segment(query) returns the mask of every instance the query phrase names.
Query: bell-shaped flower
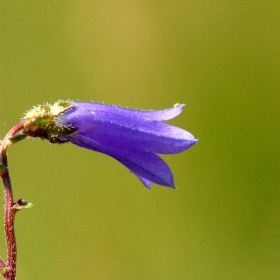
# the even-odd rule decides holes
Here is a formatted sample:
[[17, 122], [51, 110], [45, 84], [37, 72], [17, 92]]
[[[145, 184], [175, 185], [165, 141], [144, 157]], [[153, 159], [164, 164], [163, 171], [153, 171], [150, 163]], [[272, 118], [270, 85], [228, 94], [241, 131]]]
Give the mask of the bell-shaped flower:
[[[109, 155], [121, 163], [137, 176], [147, 188], [151, 188], [151, 182], [161, 185], [175, 188], [173, 175], [169, 167], [162, 158], [156, 154], [175, 154], [185, 151], [197, 142], [194, 136], [185, 130], [165, 123], [163, 121], [169, 120], [179, 115], [182, 111], [184, 105], [177, 104], [173, 108], [162, 110], [149, 111], [143, 110], [135, 110], [90, 102], [59, 102], [51, 106], [39, 107], [35, 108], [26, 114], [26, 118], [32, 120], [35, 114], [35, 120], [39, 111], [43, 119], [40, 123], [46, 130], [39, 127], [37, 132], [32, 122], [24, 132], [30, 136], [39, 137], [50, 140], [53, 143], [61, 143], [69, 141], [78, 146]], [[45, 118], [46, 114], [51, 114], [51, 117]]]

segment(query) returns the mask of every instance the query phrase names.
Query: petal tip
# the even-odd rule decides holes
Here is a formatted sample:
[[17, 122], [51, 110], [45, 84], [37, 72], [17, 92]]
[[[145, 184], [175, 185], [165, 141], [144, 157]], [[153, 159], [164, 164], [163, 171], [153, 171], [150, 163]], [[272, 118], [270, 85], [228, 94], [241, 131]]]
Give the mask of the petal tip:
[[179, 107], [182, 108], [186, 106], [186, 104], [176, 103], [176, 105], [175, 103], [173, 107], [175, 108]]

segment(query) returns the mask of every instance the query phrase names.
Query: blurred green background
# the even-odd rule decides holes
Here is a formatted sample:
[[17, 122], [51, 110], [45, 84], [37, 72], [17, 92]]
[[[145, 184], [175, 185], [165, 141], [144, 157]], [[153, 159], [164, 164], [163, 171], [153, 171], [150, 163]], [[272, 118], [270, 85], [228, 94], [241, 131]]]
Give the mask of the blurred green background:
[[[201, 141], [185, 153], [164, 157], [174, 172], [177, 191], [155, 185], [151, 191], [147, 190], [138, 179], [119, 163], [104, 155], [82, 149], [70, 144], [52, 145], [44, 141], [28, 139], [9, 149], [9, 160], [15, 199], [24, 198], [35, 204], [32, 209], [19, 212], [16, 219], [18, 258], [17, 279], [163, 279], [280, 279], [280, 212], [279, 167], [280, 11], [279, 1], [113, 1], [1, 1], [0, 97], [0, 137], [3, 138], [9, 129], [18, 122], [23, 113], [34, 105], [64, 99], [101, 102], [142, 109], [161, 109], [170, 107], [178, 102], [187, 104], [183, 114], [171, 122], [192, 132]], [[0, 229], [0, 255], [6, 260], [4, 233]]]

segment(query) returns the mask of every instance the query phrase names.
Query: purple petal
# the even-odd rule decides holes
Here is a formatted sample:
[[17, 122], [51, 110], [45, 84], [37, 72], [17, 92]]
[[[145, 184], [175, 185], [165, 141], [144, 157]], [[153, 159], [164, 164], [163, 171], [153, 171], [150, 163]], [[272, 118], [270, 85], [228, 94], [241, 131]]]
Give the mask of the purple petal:
[[[134, 110], [124, 109], [124, 114], [121, 114], [121, 108], [104, 105], [89, 103], [77, 103], [78, 105], [61, 116], [58, 123], [67, 123], [80, 128], [74, 134], [80, 135], [78, 137], [83, 137], [85, 142], [90, 141], [91, 138], [97, 143], [107, 146], [117, 146], [122, 149], [132, 148], [136, 146], [141, 150], [148, 152], [167, 154], [179, 153], [191, 147], [197, 141], [192, 134], [180, 128], [176, 127], [157, 121], [140, 117], [139, 112]], [[105, 110], [100, 109], [100, 106], [106, 106]], [[112, 111], [108, 110], [112, 107]]]
[[114, 158], [124, 165], [132, 172], [136, 175], [147, 188], [151, 188], [151, 182], [161, 185], [175, 188], [172, 172], [168, 166], [156, 153], [169, 154], [179, 153], [194, 145], [197, 141], [193, 135], [183, 129], [161, 122], [175, 117], [181, 113], [184, 105], [178, 105], [170, 109], [155, 111], [140, 111], [100, 104], [76, 102], [74, 107], [59, 115], [56, 119], [56, 124], [63, 126], [72, 126], [78, 128], [74, 133], [59, 135], [59, 139], [65, 141], [69, 140], [74, 144], [89, 149], [106, 154]]
[[116, 159], [123, 164], [134, 173], [135, 173], [142, 182], [149, 188], [150, 188], [149, 180], [157, 184], [170, 187], [175, 188], [173, 176], [171, 171], [167, 164], [158, 156], [154, 154], [150, 153], [145, 153], [139, 154], [139, 151], [137, 156], [132, 152], [131, 154], [127, 154], [127, 152], [125, 156], [118, 157], [120, 156], [112, 156]]
[[111, 115], [126, 117], [130, 118], [132, 114], [136, 118], [138, 117], [142, 119], [148, 119], [158, 121], [170, 120], [170, 119], [174, 118], [179, 115], [182, 111], [185, 104], [177, 104], [172, 108], [161, 110], [136, 110], [114, 106], [113, 106], [91, 102], [72, 102], [79, 107], [82, 107], [84, 113], [88, 112], [89, 113], [94, 112], [99, 115], [100, 114], [104, 114], [108, 113]]
[[82, 147], [94, 150], [108, 155], [114, 158], [120, 162], [128, 168], [131, 172], [135, 173], [145, 186], [149, 188], [151, 187], [149, 181], [156, 183], [160, 185], [167, 186], [175, 188], [173, 176], [171, 171], [167, 164], [158, 156], [156, 154], [140, 151], [136, 149], [132, 150], [127, 149], [123, 150], [114, 147], [96, 146], [95, 142], [93, 144], [89, 142], [86, 143], [78, 139], [70, 137], [69, 138], [72, 143]]
[[151, 181], [148, 180], [142, 177], [137, 175], [137, 174], [134, 173], [143, 184], [149, 189], [151, 189]]

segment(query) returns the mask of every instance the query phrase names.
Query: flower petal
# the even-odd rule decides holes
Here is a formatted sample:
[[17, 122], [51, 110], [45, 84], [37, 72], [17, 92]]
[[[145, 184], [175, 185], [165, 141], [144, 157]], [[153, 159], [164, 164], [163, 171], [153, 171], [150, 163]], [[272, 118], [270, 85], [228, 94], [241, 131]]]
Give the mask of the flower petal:
[[137, 175], [144, 185], [150, 188], [149, 181], [153, 182], [157, 184], [170, 187], [175, 188], [173, 176], [171, 171], [167, 164], [158, 156], [152, 153], [140, 151], [134, 148], [134, 150], [127, 149], [123, 150], [113, 147], [106, 147], [102, 145], [96, 145], [96, 143], [91, 143], [90, 140], [86, 142], [71, 136], [68, 137], [72, 143], [84, 148], [90, 149], [99, 152], [106, 154], [114, 158], [126, 166], [129, 170]]
[[107, 108], [104, 110], [100, 109], [95, 103], [88, 103], [93, 105], [89, 106], [86, 102], [68, 111], [59, 117], [58, 123], [67, 123], [79, 128], [74, 134], [80, 135], [80, 137], [85, 137], [90, 139], [94, 139], [97, 143], [107, 146], [117, 146], [122, 149], [132, 148], [136, 146], [141, 150], [148, 152], [167, 154], [179, 153], [191, 147], [197, 141], [192, 134], [180, 128], [176, 127], [157, 121], [140, 117], [137, 111], [134, 110], [124, 109], [125, 113], [121, 115], [121, 109], [116, 107], [111, 107], [112, 111], [109, 110], [107, 105], [101, 105]]
[[124, 157], [114, 156], [113, 157], [123, 164], [134, 173], [135, 173], [145, 186], [150, 187], [149, 181], [153, 182], [157, 184], [170, 187], [175, 188], [173, 176], [171, 171], [167, 164], [158, 156], [154, 154], [150, 153], [145, 153], [139, 154], [139, 151], [137, 157], [134, 153], [128, 154]]
[[148, 180], [134, 173], [143, 184], [149, 189], [151, 189], [151, 181]]
[[185, 130], [162, 122], [162, 120], [167, 120], [177, 116], [182, 112], [184, 105], [178, 105], [170, 109], [155, 111], [140, 111], [100, 104], [92, 103], [75, 102], [73, 107], [58, 115], [55, 121], [58, 128], [63, 127], [72, 127], [78, 129], [73, 132], [67, 133], [57, 136], [57, 141], [65, 141], [69, 140], [74, 144], [95, 151], [106, 154], [114, 158], [124, 165], [132, 172], [136, 175], [147, 188], [151, 188], [151, 182], [170, 187], [175, 188], [173, 175], [169, 167], [156, 153], [168, 154], [172, 154], [181, 152], [189, 148], [197, 142], [194, 136]]
[[82, 107], [84, 113], [89, 112], [94, 112], [99, 115], [100, 114], [104, 114], [108, 113], [111, 115], [126, 117], [130, 118], [132, 115], [139, 118], [144, 119], [148, 119], [158, 121], [163, 121], [172, 119], [179, 115], [182, 111], [185, 104], [175, 104], [173, 108], [166, 109], [162, 110], [138, 110], [108, 105], [91, 102], [74, 102], [72, 103], [78, 106], [78, 107]]

